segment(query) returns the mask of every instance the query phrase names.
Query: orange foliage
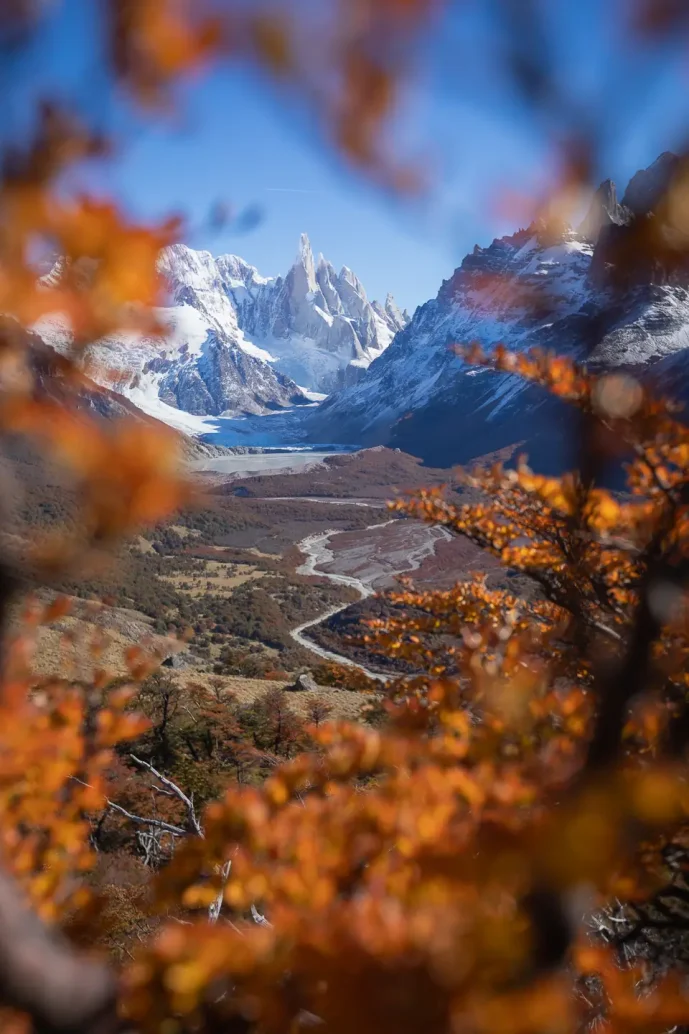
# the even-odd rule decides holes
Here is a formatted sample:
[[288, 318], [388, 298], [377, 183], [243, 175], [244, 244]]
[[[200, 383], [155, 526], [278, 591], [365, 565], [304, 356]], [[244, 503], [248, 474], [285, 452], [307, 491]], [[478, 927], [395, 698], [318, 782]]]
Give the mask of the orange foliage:
[[[684, 555], [686, 507], [680, 490], [689, 482], [689, 431], [674, 421], [667, 408], [633, 389], [638, 407], [624, 419], [598, 412], [636, 452], [628, 470], [630, 499], [583, 485], [575, 474], [546, 480], [525, 467], [474, 471], [464, 477], [486, 500], [464, 505], [437, 492], [424, 492], [392, 508], [452, 528], [536, 580], [543, 592], [529, 603], [476, 577], [445, 592], [416, 592], [410, 587], [393, 601], [411, 612], [371, 626], [376, 646], [411, 661], [421, 673], [390, 684], [389, 723], [381, 732], [342, 723], [323, 723], [311, 731], [318, 749], [280, 766], [260, 789], [233, 789], [205, 811], [205, 839], [186, 842], [158, 879], [160, 904], [204, 908], [222, 888], [216, 873], [231, 862], [223, 896], [229, 913], [240, 916], [256, 903], [272, 925], [209, 928], [205, 922], [164, 932], [127, 973], [127, 1010], [145, 1031], [176, 1014], [186, 1030], [249, 1016], [261, 1030], [285, 1030], [312, 1012], [332, 1031], [375, 1030], [571, 1031], [604, 1016], [612, 1029], [658, 1031], [688, 1020], [689, 1006], [680, 982], [668, 976], [642, 997], [637, 982], [649, 979], [649, 966], [625, 971], [612, 951], [590, 941], [585, 925], [615, 899], [642, 901], [668, 879], [658, 854], [660, 846], [683, 836], [689, 816], [684, 757], [669, 746], [673, 722], [682, 717], [687, 697], [687, 628], [683, 609], [661, 611], [636, 699], [632, 682], [617, 719], [608, 712], [616, 681], [608, 672], [630, 655], [650, 570], [663, 576]], [[532, 356], [516, 360], [524, 373], [592, 410], [609, 385], [560, 360]], [[594, 747], [606, 722], [612, 725], [610, 754], [597, 758]], [[210, 983], [224, 992], [210, 1005], [205, 992]]]
[[22, 632], [10, 646], [0, 704], [0, 804], [3, 817], [1, 832], [3, 861], [17, 877], [39, 913], [53, 922], [88, 904], [88, 895], [81, 878], [93, 863], [88, 816], [103, 809], [116, 745], [138, 737], [148, 726], [148, 721], [129, 712], [136, 690], [135, 683], [115, 689], [99, 678], [87, 696], [77, 685], [53, 679], [36, 687], [28, 664], [33, 627], [58, 619], [66, 610], [62, 600], [26, 612]]
[[[398, 617], [370, 628], [377, 646], [412, 663], [418, 673], [390, 684], [385, 727], [323, 722], [314, 712], [313, 749], [274, 766], [261, 787], [232, 787], [197, 820], [192, 800], [160, 783], [194, 818], [172, 832], [182, 843], [154, 887], [157, 908], [187, 913], [185, 923], [171, 921], [122, 968], [119, 1005], [138, 1031], [247, 1029], [279, 1034], [315, 1021], [332, 1034], [470, 1031], [474, 1034], [565, 1034], [603, 1017], [613, 1030], [658, 1032], [689, 1023], [689, 1000], [679, 979], [632, 967], [587, 934], [586, 923], [617, 899], [639, 904], [669, 880], [662, 849], [687, 840], [689, 807], [686, 773], [689, 667], [685, 590], [689, 511], [689, 433], [667, 405], [651, 398], [630, 378], [593, 377], [569, 361], [533, 353], [514, 357], [498, 347], [490, 362], [532, 380], [583, 410], [596, 434], [602, 428], [630, 453], [625, 497], [584, 481], [579, 474], [545, 479], [526, 467], [472, 471], [464, 476], [483, 501], [467, 503], [432, 490], [392, 507], [462, 534], [535, 582], [540, 592], [527, 601], [477, 578], [440, 593], [405, 589], [395, 597]], [[398, 96], [399, 45], [421, 30], [431, 0], [358, 0], [339, 4], [333, 38], [312, 52], [316, 75], [306, 74], [298, 53], [311, 40], [292, 19], [280, 21], [248, 7], [221, 22], [202, 5], [169, 0], [109, 0], [110, 58], [117, 82], [149, 106], [167, 100], [177, 80], [223, 49], [256, 58], [263, 69], [310, 102], [346, 158], [388, 183], [409, 182], [386, 157], [380, 132]], [[36, 685], [27, 668], [27, 629], [62, 610], [54, 605], [46, 616], [33, 610], [5, 658], [0, 693], [0, 840], [4, 865], [47, 924], [70, 926], [89, 908], [82, 876], [93, 863], [89, 820], [104, 810], [117, 747], [147, 728], [131, 711], [132, 689], [113, 689], [102, 672], [86, 690], [63, 680]], [[157, 251], [178, 232], [178, 223], [140, 228], [109, 202], [65, 195], [57, 186], [66, 170], [103, 152], [103, 142], [48, 105], [32, 142], [4, 164], [0, 185], [0, 310], [27, 326], [49, 310], [68, 315], [75, 345], [60, 367], [67, 383], [80, 387], [82, 347], [120, 327], [156, 330], [149, 311], [159, 298]], [[69, 568], [84, 550], [110, 544], [143, 522], [157, 522], [190, 497], [178, 470], [173, 436], [140, 424], [107, 425], [43, 397], [32, 381], [26, 338], [7, 331], [0, 342], [2, 363], [26, 373], [2, 386], [1, 428], [36, 438], [47, 454], [72, 469], [82, 502], [80, 538], [40, 550], [44, 571]], [[45, 292], [29, 259], [37, 242], [65, 257], [63, 276], [53, 292]], [[205, 716], [222, 725], [222, 699], [209, 699]], [[297, 731], [280, 715], [279, 737], [296, 744]], [[1, 601], [6, 611], [13, 579], [3, 567]], [[671, 24], [674, 5], [666, 3], [658, 28]], [[207, 910], [221, 897], [220, 920], [211, 923]], [[146, 674], [145, 660], [132, 653], [133, 673]], [[468, 349], [467, 360], [485, 362], [478, 348]]]

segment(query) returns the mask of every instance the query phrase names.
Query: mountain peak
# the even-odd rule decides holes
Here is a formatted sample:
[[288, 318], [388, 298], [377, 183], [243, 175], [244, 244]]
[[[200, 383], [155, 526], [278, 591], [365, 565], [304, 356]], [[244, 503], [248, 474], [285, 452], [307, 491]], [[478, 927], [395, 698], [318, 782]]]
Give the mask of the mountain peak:
[[240, 256], [233, 254], [223, 254], [216, 259], [216, 264], [228, 286], [238, 283], [251, 284], [265, 284], [270, 281], [259, 274], [258, 269]]
[[593, 242], [596, 243], [603, 227], [613, 224], [622, 224], [625, 220], [625, 214], [617, 199], [617, 189], [615, 183], [609, 179], [605, 179], [600, 185], [594, 194], [586, 217], [579, 226], [577, 231], [580, 235]]
[[[167, 294], [158, 313], [164, 335], [143, 338], [132, 348], [128, 337], [115, 335], [106, 343], [93, 345], [112, 350], [115, 360], [103, 365], [118, 370], [118, 389], [134, 402], [168, 420], [179, 422], [179, 409], [195, 417], [257, 414], [305, 402], [302, 386], [320, 392], [329, 392], [362, 377], [368, 365], [384, 351], [400, 327], [396, 313], [371, 304], [362, 285], [349, 269], [344, 280], [340, 282], [333, 266], [321, 254], [316, 272], [310, 238], [303, 232], [293, 266], [281, 277], [265, 277], [240, 255], [197, 251], [181, 241], [160, 250], [157, 266]], [[59, 348], [69, 344], [69, 325], [47, 320], [43, 331]], [[65, 269], [64, 259], [45, 267], [42, 285], [47, 289], [57, 287]]]
[[402, 312], [396, 302], [393, 295], [389, 292], [385, 297], [384, 313], [397, 330], [403, 329], [409, 321], [408, 314]]
[[492, 453], [509, 462], [525, 446], [538, 472], [559, 473], [575, 462], [576, 429], [560, 399], [545, 398], [523, 379], [498, 370], [477, 369], [459, 361], [448, 341], [474, 341], [489, 355], [499, 342], [519, 354], [535, 347], [585, 361], [596, 371], [633, 369], [638, 380], [685, 403], [689, 392], [689, 262], [679, 206], [667, 202], [668, 191], [682, 184], [689, 161], [665, 151], [650, 167], [635, 174], [620, 205], [612, 179], [600, 183], [579, 233], [537, 223], [469, 254], [454, 275], [444, 282], [436, 298], [417, 308], [409, 325], [371, 365], [364, 378], [336, 394], [307, 416], [313, 441], [345, 441], [369, 446], [383, 442], [438, 466], [466, 464]]
[[303, 232], [300, 236], [298, 253], [297, 256], [297, 261], [301, 261], [304, 262], [309, 261], [313, 264], [313, 253], [310, 240], [307, 233]]
[[297, 278], [301, 284], [300, 291], [304, 293], [316, 290], [315, 266], [313, 253], [309, 237], [305, 232], [300, 235], [299, 247], [295, 261], [292, 268], [292, 272]]
[[653, 168], [657, 166], [670, 165], [674, 165], [679, 160], [679, 156], [675, 153], [670, 151], [664, 151], [659, 156], [652, 164], [649, 168]]
[[652, 164], [645, 169], [639, 171], [631, 178], [621, 203], [628, 208], [636, 215], [645, 215], [655, 206], [667, 189], [674, 175], [681, 160], [678, 155], [666, 150]]

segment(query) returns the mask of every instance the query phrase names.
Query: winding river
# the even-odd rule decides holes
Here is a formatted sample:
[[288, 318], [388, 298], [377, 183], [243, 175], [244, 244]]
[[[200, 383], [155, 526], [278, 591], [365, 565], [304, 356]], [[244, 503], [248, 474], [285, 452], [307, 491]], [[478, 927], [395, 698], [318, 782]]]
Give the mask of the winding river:
[[[362, 600], [375, 594], [376, 590], [372, 584], [379, 576], [380, 572], [374, 572], [367, 578], [360, 578], [350, 575], [322, 571], [318, 567], [330, 565], [335, 558], [335, 552], [328, 547], [333, 537], [347, 533], [335, 530], [329, 530], [310, 535], [298, 543], [298, 548], [306, 557], [305, 561], [297, 570], [298, 574], [326, 578], [334, 584], [344, 585], [356, 589]], [[343, 611], [352, 604], [344, 603], [330, 608], [315, 618], [304, 623], [291, 631], [292, 638], [301, 646], [325, 660], [360, 670], [370, 678], [384, 682], [390, 677], [373, 671], [343, 655], [326, 649], [304, 636], [304, 632]], [[434, 553], [436, 544], [440, 540], [449, 540], [452, 536], [443, 526], [423, 526], [428, 531], [423, 541], [409, 550], [405, 557], [404, 566], [387, 571], [387, 575], [406, 574], [418, 569], [423, 561]], [[373, 531], [389, 525], [401, 523], [401, 518], [369, 525], [364, 531]]]

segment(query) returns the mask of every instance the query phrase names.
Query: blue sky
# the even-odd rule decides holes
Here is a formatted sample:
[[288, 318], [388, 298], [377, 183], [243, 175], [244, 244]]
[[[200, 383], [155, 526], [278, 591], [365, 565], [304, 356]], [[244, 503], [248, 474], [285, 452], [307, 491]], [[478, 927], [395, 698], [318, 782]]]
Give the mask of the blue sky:
[[[89, 183], [113, 191], [133, 213], [145, 219], [180, 210], [195, 229], [188, 241], [192, 246], [240, 253], [268, 276], [285, 272], [295, 255], [300, 232], [308, 232], [316, 252], [321, 251], [336, 265], [347, 264], [359, 275], [372, 298], [393, 291], [399, 303], [412, 309], [433, 295], [470, 248], [516, 228], [513, 219], [496, 210], [495, 196], [506, 188], [533, 194], [549, 175], [548, 132], [528, 117], [503, 74], [491, 0], [456, 0], [422, 46], [419, 65], [398, 118], [400, 148], [428, 160], [430, 187], [426, 198], [414, 204], [398, 201], [344, 169], [297, 112], [284, 105], [269, 85], [245, 69], [221, 70], [206, 76], [188, 93], [183, 116], [163, 127], [132, 120], [125, 105], [106, 106], [103, 63], [93, 45], [97, 0], [63, 0], [36, 46], [24, 80], [32, 85], [10, 105], [10, 128], [23, 127], [29, 98], [42, 91], [75, 97], [94, 117], [114, 126], [122, 143], [122, 152], [107, 172]], [[649, 164], [661, 151], [681, 146], [689, 112], [686, 57], [667, 45], [643, 54], [624, 44], [620, 25], [629, 0], [552, 0], [546, 6], [562, 89], [602, 125], [604, 138], [598, 179], [610, 175], [622, 187], [637, 168]], [[215, 234], [203, 228], [210, 207], [219, 199], [246, 216], [244, 233], [231, 224]]]

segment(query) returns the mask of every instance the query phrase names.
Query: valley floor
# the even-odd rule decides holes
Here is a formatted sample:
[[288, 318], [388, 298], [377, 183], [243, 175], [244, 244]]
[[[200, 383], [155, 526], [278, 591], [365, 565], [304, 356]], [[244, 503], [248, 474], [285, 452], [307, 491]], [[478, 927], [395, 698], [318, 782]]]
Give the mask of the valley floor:
[[[66, 654], [58, 644], [59, 634], [67, 630], [71, 640], [105, 633], [108, 645], [104, 655], [109, 672], [118, 677], [126, 673], [125, 653], [133, 645], [158, 658], [168, 656], [169, 674], [176, 680], [219, 680], [241, 698], [269, 688], [291, 686], [299, 672], [310, 671], [322, 683], [330, 681], [332, 662], [375, 676], [395, 674], [391, 667], [370, 656], [356, 639], [376, 592], [398, 586], [398, 575], [410, 574], [425, 587], [447, 585], [486, 561], [486, 557], [452, 539], [446, 531], [407, 519], [391, 519], [385, 502], [410, 489], [451, 481], [451, 471], [425, 468], [409, 455], [382, 448], [319, 456], [296, 467], [285, 463], [294, 453], [258, 454], [244, 455], [228, 457], [235, 462], [230, 472], [219, 469], [227, 457], [208, 459], [214, 470], [197, 471], [203, 504], [138, 537], [103, 577], [61, 587], [74, 597], [106, 597], [111, 605], [104, 609], [78, 602], [73, 616], [41, 635], [38, 669], [44, 673], [64, 668]], [[337, 715], [352, 717], [357, 695], [329, 686], [322, 690]], [[182, 645], [178, 638], [184, 632], [188, 641]]]

